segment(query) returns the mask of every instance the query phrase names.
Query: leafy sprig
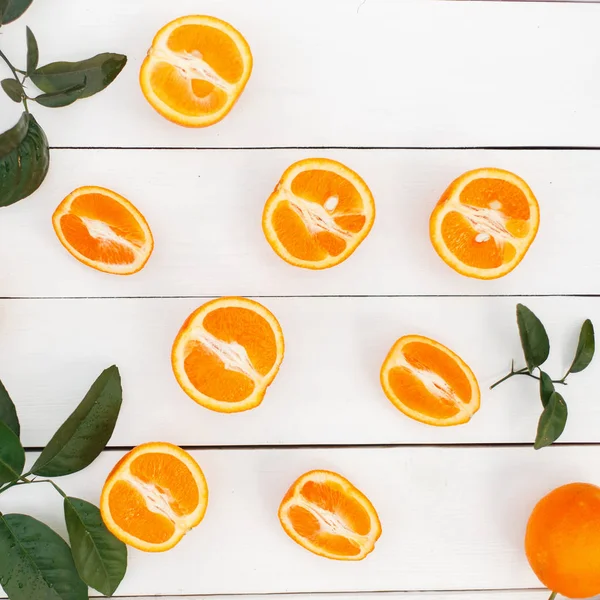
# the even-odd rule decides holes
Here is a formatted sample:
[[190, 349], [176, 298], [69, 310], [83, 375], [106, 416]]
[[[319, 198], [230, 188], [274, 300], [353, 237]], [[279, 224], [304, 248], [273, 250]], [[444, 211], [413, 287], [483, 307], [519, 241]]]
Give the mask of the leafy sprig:
[[589, 366], [593, 358], [595, 350], [595, 341], [593, 324], [588, 318], [582, 325], [574, 358], [568, 370], [561, 379], [554, 380], [544, 371], [540, 367], [547, 361], [550, 351], [550, 343], [545, 327], [537, 316], [528, 307], [518, 303], [516, 313], [517, 321], [521, 344], [527, 367], [515, 370], [513, 361], [511, 365], [511, 371], [504, 377], [492, 385], [491, 390], [508, 379], [517, 375], [530, 377], [539, 381], [539, 392], [543, 410], [539, 420], [536, 438], [534, 444], [536, 450], [550, 445], [560, 437], [564, 430], [568, 415], [567, 405], [562, 395], [556, 391], [555, 384], [566, 385], [567, 378], [570, 374], [580, 372]]
[[80, 404], [55, 433], [29, 471], [24, 473], [25, 451], [20, 440], [20, 426], [15, 406], [6, 389], [0, 381], [0, 495], [15, 487], [42, 483], [50, 485], [63, 499], [63, 508], [70, 546], [48, 526], [28, 515], [0, 513], [0, 583], [10, 600], [36, 600], [53, 597], [68, 600], [88, 600], [88, 585], [108, 597], [114, 593], [124, 576], [127, 568], [127, 547], [109, 532], [103, 522], [98, 508], [85, 500], [69, 496], [50, 478], [72, 474], [85, 468], [98, 457], [111, 437], [120, 411], [122, 396], [120, 373], [115, 365], [105, 370], [96, 380]]
[[[23, 104], [24, 111], [18, 123], [11, 129], [0, 135], [0, 207], [12, 204], [30, 195], [39, 188], [46, 176], [49, 166], [49, 146], [45, 133], [30, 112], [30, 103], [34, 102], [45, 107], [56, 108], [68, 106], [78, 100], [89, 97], [103, 90], [115, 80], [127, 62], [126, 56], [113, 53], [103, 53], [88, 59], [76, 62], [54, 62], [39, 67], [39, 47], [33, 32], [27, 26], [26, 33], [27, 53], [26, 66], [24, 70], [15, 67], [0, 48], [0, 58], [10, 69], [12, 76], [0, 81], [0, 87], [12, 101]], [[10, 23], [22, 15], [34, 0], [0, 0], [0, 26]], [[32, 86], [36, 87], [43, 93], [31, 92]]]

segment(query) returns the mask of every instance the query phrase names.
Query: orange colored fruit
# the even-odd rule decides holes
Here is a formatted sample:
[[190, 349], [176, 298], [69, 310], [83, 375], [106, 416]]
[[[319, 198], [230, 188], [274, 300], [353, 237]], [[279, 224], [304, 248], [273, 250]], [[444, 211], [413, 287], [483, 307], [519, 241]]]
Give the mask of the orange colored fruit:
[[95, 269], [112, 274], [127, 275], [135, 273], [143, 268], [153, 251], [154, 243], [151, 231], [144, 217], [131, 202], [113, 191], [101, 187], [87, 186], [76, 189], [61, 202], [53, 214], [52, 221], [55, 232], [63, 246], [79, 261]]
[[283, 334], [280, 325], [272, 313], [259, 303], [241, 297], [224, 297], [205, 304], [192, 313], [184, 323], [176, 338], [172, 352], [172, 365], [176, 379], [184, 391], [199, 404], [214, 411], [227, 413], [245, 411], [256, 407], [262, 402], [267, 388], [273, 381], [283, 360], [284, 350]]
[[371, 230], [375, 216], [375, 206], [373, 197], [367, 185], [359, 175], [339, 162], [327, 159], [314, 158], [296, 162], [287, 169], [265, 205], [262, 222], [264, 233], [268, 242], [278, 255], [290, 264], [310, 269], [325, 269], [341, 263], [353, 253]]
[[377, 541], [381, 534], [381, 525], [376, 511], [369, 499], [345, 478], [335, 472], [315, 470], [302, 475], [291, 487], [285, 496], [279, 508], [279, 519], [286, 533], [296, 542], [304, 548], [316, 554], [327, 558], [339, 560], [362, 560], [373, 550]]
[[482, 168], [465, 173], [452, 182], [439, 201], [430, 217], [430, 235], [433, 246], [443, 261], [462, 275], [482, 279], [493, 279], [501, 277], [513, 270], [521, 262], [535, 237], [539, 227], [539, 207], [536, 199], [526, 182], [511, 172], [494, 168]]
[[179, 18], [165, 25], [156, 35], [141, 68], [140, 83], [143, 94], [154, 109], [161, 115], [175, 123], [189, 127], [206, 127], [223, 119], [230, 111], [243, 91], [251, 73], [253, 61], [251, 51], [244, 37], [228, 23], [210, 16], [193, 15]]
[[525, 538], [525, 551], [531, 567], [541, 582], [551, 590], [569, 598], [588, 598], [600, 594], [600, 488], [594, 485], [585, 483], [572, 483], [557, 488], [541, 499], [535, 507], [528, 521]]
[[413, 419], [430, 425], [443, 426], [457, 425], [467, 422], [480, 407], [480, 391], [478, 383], [472, 371], [462, 359], [448, 348], [433, 340], [419, 335], [409, 335], [401, 338], [394, 344], [382, 366], [380, 377], [383, 390], [390, 401], [402, 412]]
[[123, 457], [108, 476], [101, 495], [100, 507], [102, 518], [106, 526], [118, 539], [131, 546], [147, 552], [161, 552], [173, 548], [187, 532], [199, 524], [205, 515], [208, 501], [208, 489], [202, 470], [191, 456], [180, 448], [169, 443], [155, 442], [138, 446]]

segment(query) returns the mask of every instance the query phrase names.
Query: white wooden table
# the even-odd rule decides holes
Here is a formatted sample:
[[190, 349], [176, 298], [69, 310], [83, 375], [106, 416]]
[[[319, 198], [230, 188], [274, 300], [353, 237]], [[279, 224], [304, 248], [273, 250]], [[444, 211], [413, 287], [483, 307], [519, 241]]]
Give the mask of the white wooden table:
[[[536, 453], [531, 447], [540, 408], [533, 382], [512, 380], [491, 393], [487, 388], [520, 355], [513, 309], [520, 300], [542, 316], [556, 348], [549, 368], [564, 371], [574, 349], [579, 325], [587, 316], [600, 325], [600, 256], [598, 228], [600, 205], [600, 4], [355, 0], [36, 0], [24, 18], [7, 28], [0, 41], [11, 56], [23, 56], [25, 23], [37, 34], [43, 61], [83, 58], [102, 51], [120, 51], [130, 58], [125, 71], [105, 93], [62, 110], [36, 109], [52, 147], [49, 179], [35, 196], [0, 212], [0, 375], [17, 403], [30, 461], [72, 409], [101, 369], [115, 362], [121, 369], [125, 395], [121, 418], [108, 449], [88, 470], [63, 480], [67, 492], [97, 502], [106, 475], [125, 450], [144, 441], [167, 440], [189, 449], [206, 473], [211, 495], [207, 518], [172, 551], [157, 556], [130, 550], [130, 569], [117, 594], [134, 597], [301, 593], [355, 593], [356, 600], [423, 598], [429, 600], [542, 600], [548, 596], [528, 567], [523, 550], [524, 526], [533, 504], [551, 488], [576, 479], [600, 483], [600, 361], [573, 379], [566, 392], [571, 416], [560, 444]], [[239, 415], [216, 415], [190, 402], [175, 382], [169, 362], [171, 343], [184, 318], [207, 298], [231, 294], [257, 297], [277, 315], [284, 329], [288, 354], [261, 408]], [[223, 123], [205, 130], [182, 129], [158, 117], [142, 97], [136, 76], [153, 34], [173, 17], [200, 12], [228, 19], [246, 35], [255, 56], [254, 74], [239, 104]], [[274, 255], [259, 227], [263, 204], [285, 167], [296, 159], [317, 155], [340, 159], [364, 176], [375, 196], [378, 213], [374, 229], [355, 256], [342, 265], [323, 273], [293, 269]], [[493, 282], [467, 280], [443, 265], [430, 246], [427, 223], [433, 204], [453, 177], [478, 166], [508, 167], [529, 181], [541, 204], [541, 229], [527, 257], [513, 274]], [[366, 493], [379, 511], [384, 531], [375, 552], [361, 563], [337, 563], [314, 556], [291, 543], [278, 524], [276, 510], [283, 493], [298, 474], [315, 467], [340, 471]], [[394, 339], [406, 333], [426, 334], [448, 344], [473, 367], [483, 388], [482, 409], [467, 426], [439, 430], [411, 421], [395, 410], [379, 388], [378, 369]], [[127, 279], [98, 273], [72, 260], [55, 238], [49, 217], [60, 200], [78, 185], [104, 185], [130, 198], [146, 216], [155, 234], [156, 251], [144, 271]], [[33, 495], [16, 489], [2, 497], [0, 509], [27, 511], [63, 532], [59, 500], [45, 489]], [[15, 123], [19, 108], [3, 98], [0, 111], [1, 130]]]

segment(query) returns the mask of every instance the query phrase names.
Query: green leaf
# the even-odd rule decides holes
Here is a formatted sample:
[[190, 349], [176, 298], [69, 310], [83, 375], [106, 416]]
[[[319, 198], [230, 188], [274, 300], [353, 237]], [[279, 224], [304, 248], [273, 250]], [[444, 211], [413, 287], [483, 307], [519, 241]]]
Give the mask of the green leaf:
[[522, 304], [517, 304], [517, 320], [521, 342], [527, 366], [530, 373], [537, 367], [543, 364], [548, 358], [550, 347], [548, 336], [542, 323], [532, 311]]
[[550, 377], [546, 372], [540, 371], [540, 395], [541, 401], [543, 406], [546, 407], [551, 397], [555, 390], [553, 383]]
[[85, 84], [81, 85], [75, 86], [64, 91], [39, 95], [34, 100], [41, 105], [53, 108], [64, 107], [73, 103], [80, 98], [85, 88]]
[[[0, 23], [5, 24], [11, 23], [22, 15], [29, 7], [32, 4], [33, 0], [7, 0], [9, 1], [4, 3], [6, 7], [0, 20]], [[0, 11], [2, 7], [0, 4]]]
[[24, 113], [15, 127], [0, 135], [0, 207], [12, 204], [30, 195], [37, 190], [45, 178], [49, 165], [49, 153], [48, 142], [45, 134], [32, 115]]
[[78, 575], [69, 547], [64, 540], [46, 525], [29, 516], [20, 514], [0, 515], [0, 583], [10, 600], [88, 600], [88, 588]]
[[15, 405], [14, 404], [2, 382], [0, 380], [0, 421], [9, 427], [18, 438], [20, 435], [20, 426]]
[[39, 51], [37, 42], [35, 37], [33, 33], [29, 27], [26, 28], [27, 50], [27, 73], [31, 73], [37, 68], [39, 60]]
[[74, 560], [80, 576], [85, 583], [106, 596], [112, 596], [122, 580], [125, 574], [127, 566], [127, 549], [125, 544], [112, 535], [105, 526], [98, 508], [87, 501], [67, 496], [64, 501], [64, 513]]
[[3, 17], [5, 12], [7, 11], [9, 0], [0, 0], [0, 26], [3, 22]]
[[45, 93], [63, 92], [74, 87], [84, 85], [85, 87], [79, 98], [86, 98], [100, 92], [113, 82], [124, 67], [127, 61], [126, 56], [112, 53], [103, 53], [89, 59], [78, 62], [57, 62], [49, 64], [37, 69], [30, 77], [34, 84]]
[[593, 358], [595, 350], [595, 341], [593, 323], [588, 319], [582, 324], [574, 360], [567, 373], [577, 373], [583, 371], [591, 362]]
[[8, 78], [1, 81], [0, 84], [5, 93], [8, 95], [11, 100], [17, 103], [21, 103], [24, 94], [24, 90], [20, 82], [13, 78]]
[[560, 437], [564, 430], [566, 424], [568, 413], [567, 406], [561, 395], [557, 392], [553, 392], [539, 420], [537, 434], [534, 446], [536, 450], [550, 445]]
[[117, 367], [113, 365], [101, 373], [79, 405], [58, 430], [38, 458], [31, 471], [34, 474], [49, 477], [63, 476], [77, 472], [91, 464], [104, 449], [112, 434], [118, 417], [122, 401], [122, 392], [120, 375]]
[[4, 423], [0, 421], [0, 484], [4, 484], [16, 480], [22, 474], [25, 463], [25, 453], [20, 441], [16, 434]]

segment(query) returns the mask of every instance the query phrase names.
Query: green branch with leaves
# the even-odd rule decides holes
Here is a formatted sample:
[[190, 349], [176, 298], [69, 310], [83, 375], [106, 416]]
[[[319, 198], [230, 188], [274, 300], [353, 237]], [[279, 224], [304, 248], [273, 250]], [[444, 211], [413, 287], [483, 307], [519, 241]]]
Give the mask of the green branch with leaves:
[[[26, 31], [27, 57], [25, 70], [15, 67], [0, 47], [0, 59], [9, 67], [12, 77], [1, 80], [0, 85], [11, 101], [23, 104], [24, 113], [14, 127], [0, 135], [0, 207], [7, 206], [27, 197], [37, 190], [46, 177], [49, 167], [49, 147], [46, 135], [30, 111], [30, 102], [53, 108], [65, 107], [81, 99], [87, 98], [103, 90], [113, 82], [125, 66], [127, 59], [123, 54], [103, 53], [86, 60], [75, 62], [55, 62], [39, 67], [39, 47], [33, 32], [27, 27]], [[0, 27], [14, 21], [28, 9], [34, 0], [0, 0]], [[31, 92], [32, 84], [43, 93]]]
[[518, 303], [516, 312], [518, 328], [526, 365], [526, 367], [515, 370], [513, 361], [509, 373], [491, 386], [490, 390], [514, 376], [526, 376], [539, 381], [539, 392], [543, 410], [539, 420], [536, 438], [534, 444], [536, 450], [550, 445], [561, 436], [565, 428], [568, 415], [567, 405], [562, 395], [556, 391], [555, 384], [566, 385], [568, 375], [580, 372], [587, 368], [593, 359], [595, 348], [595, 340], [593, 324], [588, 318], [582, 325], [574, 358], [571, 365], [562, 378], [554, 379], [540, 368], [548, 359], [550, 351], [550, 343], [545, 327], [537, 316], [528, 307]]
[[122, 403], [122, 386], [118, 368], [112, 365], [98, 377], [79, 405], [55, 433], [29, 471], [25, 472], [25, 451], [20, 439], [20, 425], [15, 406], [4, 385], [0, 381], [0, 495], [13, 488], [43, 483], [51, 486], [63, 498], [63, 508], [70, 546], [52, 529], [33, 517], [23, 514], [0, 514], [0, 584], [10, 600], [39, 600], [44, 597], [68, 600], [88, 600], [88, 585], [106, 596], [112, 596], [125, 574], [127, 566], [127, 550], [125, 545], [111, 534], [103, 523], [98, 507], [82, 499], [69, 496], [51, 479], [75, 473], [87, 467], [101, 454], [113, 433]]

